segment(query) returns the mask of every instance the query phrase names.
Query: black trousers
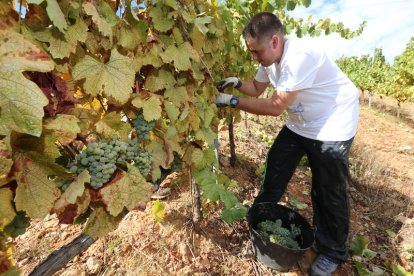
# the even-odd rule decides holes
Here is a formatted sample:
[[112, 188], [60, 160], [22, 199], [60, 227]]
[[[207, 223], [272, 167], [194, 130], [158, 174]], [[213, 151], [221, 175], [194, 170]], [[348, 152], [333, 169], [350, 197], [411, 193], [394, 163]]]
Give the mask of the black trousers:
[[349, 152], [353, 139], [346, 141], [319, 141], [303, 137], [293, 132], [284, 126], [278, 135], [267, 156], [265, 175], [260, 193], [255, 199], [253, 204], [264, 202], [278, 202], [282, 196], [295, 170], [303, 155], [307, 155], [312, 173], [312, 189], [311, 193], [313, 209], [313, 223], [316, 229], [315, 236], [318, 252], [338, 260], [343, 261], [348, 258], [347, 240], [349, 232], [349, 204], [347, 192], [347, 187], [349, 179]]

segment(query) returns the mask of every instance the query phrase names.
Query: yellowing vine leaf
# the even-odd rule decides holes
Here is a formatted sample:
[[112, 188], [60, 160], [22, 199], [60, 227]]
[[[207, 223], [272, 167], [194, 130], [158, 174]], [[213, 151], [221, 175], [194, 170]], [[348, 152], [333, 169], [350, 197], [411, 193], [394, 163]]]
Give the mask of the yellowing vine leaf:
[[85, 190], [85, 184], [86, 182], [90, 182], [90, 176], [87, 170], [84, 170], [83, 172], [78, 175], [76, 179], [72, 182], [66, 190], [56, 202], [54, 205], [54, 209], [57, 210], [62, 209], [69, 205], [70, 204], [74, 204], [78, 201], [76, 200], [83, 195]]
[[78, 133], [80, 132], [80, 128], [78, 124], [80, 121], [78, 118], [72, 115], [62, 114], [58, 114], [54, 119], [49, 121], [45, 124], [45, 128], [51, 130], [73, 133]]
[[115, 112], [111, 112], [107, 114], [106, 114], [104, 118], [95, 124], [96, 130], [99, 134], [101, 134], [105, 137], [109, 138], [115, 135], [122, 138], [127, 138], [129, 133], [130, 133], [131, 129], [130, 125], [121, 120], [121, 117], [119, 113]]
[[194, 26], [192, 31], [191, 34], [191, 38], [194, 49], [198, 51], [201, 51], [204, 44], [206, 38], [202, 31], [196, 26]]
[[54, 66], [53, 62], [45, 52], [37, 46], [28, 40], [22, 35], [10, 29], [6, 29], [4, 30], [0, 30], [0, 74], [8, 72], [17, 72], [30, 71], [47, 72], [53, 70]]
[[138, 169], [132, 165], [128, 164], [128, 172], [122, 171], [119, 179], [103, 188], [100, 191], [103, 201], [106, 203], [108, 212], [113, 216], [116, 216], [121, 213], [124, 208], [130, 211], [138, 206], [145, 206], [150, 199], [152, 192], [152, 188], [150, 184], [146, 182], [145, 178], [140, 173]]
[[171, 101], [175, 106], [180, 107], [182, 102], [187, 102], [189, 99], [186, 87], [182, 86], [178, 87], [174, 87], [166, 90], [164, 94], [164, 97]]
[[155, 29], [161, 32], [165, 32], [171, 29], [174, 25], [174, 20], [168, 18], [167, 13], [161, 6], [156, 6], [150, 10], [149, 14], [152, 19]]
[[7, 188], [3, 188], [1, 189], [0, 190], [0, 229], [5, 228], [3, 227], [7, 225], [12, 221], [16, 214], [13, 207], [12, 203], [13, 199], [13, 195], [11, 190]]
[[110, 232], [116, 229], [123, 216], [119, 215], [118, 217], [114, 217], [107, 213], [104, 208], [100, 207], [96, 207], [88, 220], [85, 228], [84, 233], [90, 236], [96, 240], [99, 238], [104, 236]]
[[164, 107], [167, 113], [169, 118], [173, 123], [177, 120], [180, 113], [180, 112], [177, 106], [175, 106], [172, 102], [168, 101], [164, 101]]
[[200, 58], [199, 55], [195, 49], [187, 42], [186, 42], [178, 46], [170, 45], [161, 55], [162, 60], [166, 63], [170, 63], [173, 62], [176, 69], [182, 71], [186, 71], [191, 69], [191, 63], [190, 58], [198, 62]]
[[171, 71], [166, 70], [162, 69], [155, 74], [150, 74], [147, 78], [145, 82], [145, 88], [151, 92], [156, 92], [163, 89], [168, 89], [174, 87], [174, 86], [177, 82], [171, 72]]
[[129, 99], [134, 81], [135, 73], [131, 66], [132, 61], [128, 57], [121, 55], [116, 49], [112, 50], [110, 59], [108, 63], [104, 64], [88, 55], [75, 65], [72, 75], [75, 80], [85, 79], [84, 87], [87, 93], [93, 96], [95, 96], [102, 92], [104, 92], [107, 96], [111, 96], [120, 103], [124, 103]]
[[195, 26], [197, 26], [200, 31], [204, 34], [206, 34], [208, 31], [208, 29], [206, 25], [207, 24], [211, 23], [211, 22], [213, 18], [210, 16], [206, 16], [202, 17], [197, 17], [194, 21]]
[[153, 208], [152, 206], [151, 212], [154, 217], [154, 220], [157, 222], [159, 222], [163, 220], [165, 216], [165, 203], [158, 199], [154, 202]]
[[97, 25], [99, 30], [102, 34], [111, 38], [113, 33], [111, 28], [115, 26], [114, 22], [110, 22], [106, 20], [103, 16], [101, 16], [95, 6], [90, 2], [86, 2], [84, 3], [83, 4], [83, 8], [86, 14], [90, 15], [92, 17], [92, 21]]
[[173, 160], [169, 160], [169, 159], [168, 155], [164, 149], [164, 143], [156, 140], [152, 140], [148, 150], [151, 154], [152, 158], [153, 171], [152, 173], [154, 178], [154, 173], [158, 174], [159, 170], [159, 166], [161, 166], [164, 168], [168, 168], [169, 163]]
[[157, 120], [161, 117], [162, 111], [161, 106], [161, 102], [159, 98], [155, 96], [152, 96], [146, 100], [145, 101], [143, 105], [143, 115], [145, 120], [148, 121]]
[[16, 207], [18, 211], [26, 211], [29, 217], [34, 218], [44, 218], [51, 210], [56, 199], [60, 196], [60, 192], [56, 185], [56, 181], [60, 178], [55, 176], [60, 174], [52, 166], [38, 162], [36, 162], [30, 158], [19, 154], [15, 161], [16, 173], [18, 183], [15, 197]]
[[47, 5], [46, 10], [48, 14], [49, 17], [55, 26], [63, 33], [66, 28], [67, 30], [67, 23], [64, 15], [57, 1], [58, 0], [47, 0]]
[[[10, 131], [12, 130], [23, 133], [27, 133], [39, 137], [42, 131], [42, 119], [44, 114], [43, 107], [48, 104], [48, 100], [36, 84], [28, 80], [20, 73], [5, 73], [0, 73], [0, 130], [6, 129]], [[8, 134], [1, 131], [3, 135]]]

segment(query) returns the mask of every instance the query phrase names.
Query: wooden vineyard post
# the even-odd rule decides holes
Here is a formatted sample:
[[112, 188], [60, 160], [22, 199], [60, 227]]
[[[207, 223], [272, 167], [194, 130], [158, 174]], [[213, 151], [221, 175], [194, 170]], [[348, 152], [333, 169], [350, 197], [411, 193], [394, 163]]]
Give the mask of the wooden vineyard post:
[[82, 234], [69, 243], [68, 245], [64, 246], [59, 249], [54, 251], [28, 275], [33, 276], [47, 276], [52, 275], [56, 272], [65, 267], [72, 259], [91, 246], [96, 240], [89, 236], [84, 234]]
[[199, 187], [196, 183], [193, 177], [191, 166], [188, 170], [188, 177], [190, 184], [192, 199], [193, 223], [200, 223], [203, 217], [201, 202], [201, 196]]
[[236, 160], [235, 144], [234, 137], [234, 129], [233, 116], [231, 113], [230, 117], [229, 130], [229, 135], [230, 153], [230, 164], [233, 168], [235, 166]]

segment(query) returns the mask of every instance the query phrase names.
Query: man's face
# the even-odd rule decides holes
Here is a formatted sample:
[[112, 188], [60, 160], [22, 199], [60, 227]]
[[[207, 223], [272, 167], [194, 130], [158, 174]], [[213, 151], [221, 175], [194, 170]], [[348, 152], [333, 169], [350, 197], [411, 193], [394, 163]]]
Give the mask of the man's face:
[[252, 56], [252, 59], [260, 63], [261, 65], [266, 67], [269, 66], [277, 61], [277, 50], [276, 52], [278, 41], [278, 37], [275, 35], [268, 39], [264, 39], [262, 43], [259, 44], [256, 39], [250, 37], [246, 38], [246, 43], [249, 50]]

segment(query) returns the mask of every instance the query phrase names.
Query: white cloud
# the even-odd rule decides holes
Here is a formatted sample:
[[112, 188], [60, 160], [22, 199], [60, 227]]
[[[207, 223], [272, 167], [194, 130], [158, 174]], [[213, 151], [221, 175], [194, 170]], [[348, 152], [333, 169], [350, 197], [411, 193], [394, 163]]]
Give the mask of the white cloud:
[[312, 2], [311, 6], [307, 8], [300, 7], [289, 13], [292, 16], [296, 18], [300, 17], [305, 18], [312, 14], [313, 21], [317, 21], [318, 19], [329, 18], [334, 22], [343, 22], [345, 26], [355, 30], [364, 20], [368, 22], [363, 33], [358, 37], [351, 40], [342, 39], [339, 35], [333, 34], [316, 38], [316, 39], [328, 52], [333, 58], [337, 58], [341, 56], [361, 56], [367, 54], [373, 54], [375, 48], [382, 48], [384, 55], [388, 61], [392, 63], [395, 57], [403, 52], [411, 37], [414, 36], [414, 0], [368, 0], [364, 1], [356, 0], [337, 1], [331, 0], [317, 0]]

